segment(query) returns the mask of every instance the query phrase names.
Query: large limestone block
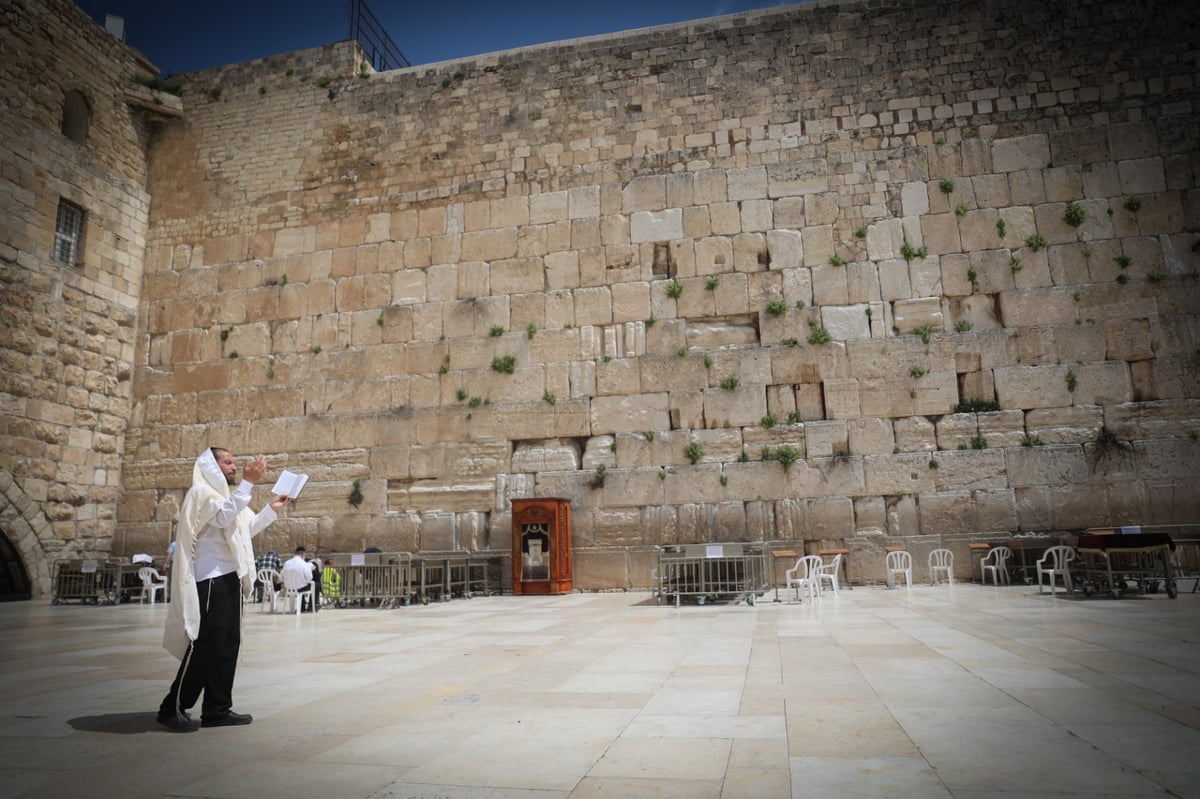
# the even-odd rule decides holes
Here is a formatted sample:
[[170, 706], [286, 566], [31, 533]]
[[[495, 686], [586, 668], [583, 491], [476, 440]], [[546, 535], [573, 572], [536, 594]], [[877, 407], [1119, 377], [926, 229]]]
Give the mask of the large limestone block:
[[895, 439], [892, 425], [886, 419], [874, 417], [872, 418], [855, 418], [847, 422], [849, 454], [854, 455], [867, 455], [891, 453], [895, 445]]
[[[660, 506], [666, 501], [666, 481], [661, 478], [658, 466], [636, 469], [609, 469], [606, 473], [601, 491], [603, 506], [609, 508]], [[720, 487], [718, 479], [714, 477], [710, 482], [717, 490], [713, 493], [710, 488], [711, 499], [715, 500], [719, 498]], [[691, 496], [693, 500], [710, 499], [699, 494], [700, 484], [696, 481], [697, 492]], [[695, 475], [689, 474], [682, 483], [695, 479]]]
[[726, 177], [726, 187], [728, 199], [732, 201], [740, 201], [762, 199], [768, 198], [767, 185], [767, 172], [765, 167], [747, 167], [728, 170]]
[[653, 212], [663, 210], [666, 206], [666, 178], [662, 175], [646, 175], [633, 178], [627, 186], [622, 189], [622, 213], [633, 214], [637, 212]]
[[699, 321], [687, 327], [687, 345], [690, 349], [707, 350], [757, 344], [757, 332], [752, 324], [735, 321], [731, 322], [717, 321]]
[[900, 195], [902, 216], [910, 217], [915, 216], [921, 216], [929, 213], [930, 209], [928, 185], [923, 181], [916, 181], [902, 184]]
[[826, 414], [828, 419], [841, 420], [857, 419], [861, 414], [860, 399], [857, 379], [850, 378], [839, 380], [829, 380], [824, 383]]
[[746, 500], [760, 500], [777, 499], [789, 495], [788, 476], [780, 465], [774, 462], [752, 461], [744, 463], [728, 463], [724, 465], [723, 473], [726, 478], [725, 496], [742, 498]]
[[[1200, 399], [1175, 399], [1150, 402], [1139, 402], [1110, 405], [1103, 408], [1103, 427], [1119, 438], [1127, 440], [1168, 438], [1186, 436], [1191, 437], [1191, 430], [1197, 429], [1197, 421], [1200, 417]], [[1096, 424], [1092, 429], [1093, 438], [1100, 425]]]
[[841, 496], [816, 497], [808, 501], [805, 536], [806, 540], [841, 540], [855, 534], [853, 502], [847, 497]]
[[575, 589], [583, 591], [600, 590], [639, 590], [650, 586], [648, 568], [653, 568], [646, 559], [650, 554], [632, 552], [622, 547], [601, 549], [593, 548], [580, 548], [575, 550], [572, 563], [574, 570], [572, 583]]
[[942, 273], [941, 258], [915, 258], [912, 262], [907, 264], [912, 292], [912, 296], [922, 297], [939, 296], [943, 293], [942, 286]]
[[773, 270], [794, 270], [803, 266], [803, 238], [798, 230], [767, 230], [766, 239], [770, 262], [769, 266]]
[[1098, 431], [1105, 423], [1103, 409], [1097, 406], [1086, 406], [1078, 405], [1061, 408], [1041, 408], [1028, 411], [1026, 415], [1026, 429], [1030, 437], [1039, 441], [1043, 444], [1080, 444], [1095, 440]]
[[1158, 193], [1166, 190], [1166, 182], [1162, 159], [1158, 157], [1122, 161], [1118, 162], [1118, 172], [1120, 177], [1122, 193], [1128, 195], [1141, 195]]
[[901, 220], [896, 218], [886, 218], [868, 226], [866, 239], [868, 258], [875, 261], [899, 258], [904, 241], [904, 233]]
[[827, 380], [848, 377], [850, 373], [848, 356], [845, 343], [835, 341], [824, 345], [777, 348], [769, 353], [771, 360], [771, 382], [797, 384], [805, 383], [814, 384]]
[[1055, 365], [1001, 367], [994, 370], [997, 397], [1003, 409], [1027, 409], [1060, 407], [1071, 405], [1073, 401], [1072, 392], [1068, 389], [1067, 374], [1071, 369], [1066, 365]]
[[1020, 446], [1025, 439], [1024, 413], [1018, 410], [1004, 410], [1000, 411], [979, 413], [978, 418], [979, 433], [990, 448]]
[[813, 267], [820, 266], [828, 263], [829, 259], [834, 253], [834, 233], [832, 225], [809, 226], [802, 230], [804, 266]]
[[992, 208], [969, 211], [959, 220], [958, 226], [961, 238], [961, 246], [963, 251], [972, 252], [979, 250], [992, 249], [1003, 246], [1003, 242], [998, 234], [997, 222], [1000, 218], [998, 211]]
[[1013, 172], [1021, 170], [1043, 170], [1051, 165], [1051, 156], [1049, 137], [1045, 134], [1035, 134], [1033, 135], [997, 140], [993, 143], [992, 152], [993, 169], [997, 172]]
[[534, 442], [517, 442], [512, 455], [512, 471], [519, 473], [534, 473], [544, 471], [567, 471], [579, 469], [582, 454], [578, 443], [573, 441], [564, 441], [556, 439]]
[[465, 478], [483, 478], [510, 471], [511, 443], [504, 439], [475, 439], [469, 444], [449, 444], [446, 449], [447, 474], [454, 477]]
[[[734, 460], [742, 450], [749, 457], [759, 457], [764, 447], [774, 449], [784, 446], [792, 447], [804, 458], [806, 451], [805, 424], [779, 424], [771, 428], [748, 427], [741, 431], [740, 442], [729, 442], [738, 445], [738, 449], [734, 451], [734, 457], [726, 460]], [[718, 431], [703, 431], [711, 435]]]
[[940, 299], [935, 297], [928, 297], [905, 300], [897, 300], [893, 305], [893, 322], [896, 332], [901, 335], [915, 332], [921, 328], [928, 327], [933, 332], [940, 332], [943, 328], [943, 322]]
[[1129, 402], [1133, 399], [1132, 383], [1129, 365], [1120, 361], [1106, 361], [1099, 363], [1087, 363], [1075, 366], [1072, 370], [1076, 376], [1076, 388], [1071, 392], [1074, 404], [1105, 406]]
[[866, 312], [868, 307], [865, 303], [821, 308], [822, 322], [834, 340], [844, 340], [870, 337], [870, 320]]
[[682, 209], [672, 208], [661, 211], [639, 211], [632, 214], [630, 222], [630, 241], [635, 244], [645, 242], [662, 242], [684, 238]]
[[814, 421], [805, 424], [805, 433], [808, 457], [813, 458], [847, 454], [849, 450], [847, 422], [840, 420]]
[[799, 195], [809, 195], [827, 191], [829, 187], [828, 164], [826, 158], [812, 158], [769, 164], [766, 168], [766, 173], [769, 197], [776, 198]]
[[923, 417], [910, 416], [902, 418], [896, 418], [892, 422], [897, 447], [904, 452], [932, 452], [937, 450], [937, 445], [935, 427], [932, 421]]
[[979, 427], [977, 413], [956, 413], [942, 417], [936, 424], [937, 448], [944, 450], [966, 449], [971, 447], [972, 441], [978, 434]]
[[932, 470], [932, 479], [937, 490], [969, 489], [1008, 489], [1006, 450], [989, 448], [978, 450], [973, 449], [941, 451], [935, 455], [939, 468]]
[[[921, 493], [919, 497], [920, 530], [923, 534], [941, 536], [968, 535], [978, 530], [977, 514], [974, 492], [965, 490]], [[921, 547], [911, 547], [914, 563], [914, 580], [928, 580], [928, 551]], [[960, 580], [966, 577], [971, 564], [965, 561], [965, 554], [955, 558], [954, 569]]]
[[[648, 430], [662, 430], [670, 428], [670, 419], [668, 409], [668, 393], [650, 393], [607, 397], [598, 395], [591, 401], [591, 426], [593, 434], [599, 434], [623, 432], [638, 432]], [[761, 410], [757, 418], [761, 418]], [[765, 411], [765, 400], [763, 406]]]
[[[695, 247], [695, 268], [697, 276], [714, 275], [728, 272], [732, 267], [734, 257], [732, 239], [727, 236], [713, 236], [697, 240]], [[696, 290], [702, 290], [705, 282], [701, 281], [696, 284]]]
[[912, 274], [910, 270], [910, 264], [900, 258], [879, 261], [877, 266], [881, 300], [889, 300], [908, 299], [913, 296], [912, 281]]
[[518, 230], [516, 227], [497, 229], [462, 234], [462, 259], [466, 261], [491, 261], [514, 257], [517, 253], [517, 238]]
[[516, 294], [541, 291], [545, 288], [544, 265], [542, 258], [513, 258], [494, 261], [489, 270], [489, 288], [491, 294]]
[[731, 391], [722, 388], [708, 389], [703, 392], [704, 398], [705, 426], [709, 428], [719, 428], [757, 425], [767, 412], [765, 391], [762, 386], [742, 385]]
[[813, 265], [812, 274], [813, 300], [815, 304], [822, 306], [836, 306], [843, 305], [849, 302], [849, 285], [846, 267], [837, 267], [827, 264], [821, 265]]
[[450, 512], [478, 510], [485, 511], [491, 509], [496, 487], [494, 478], [471, 481], [457, 479], [451, 483], [434, 480], [422, 480], [388, 489], [387, 500], [389, 507], [420, 511], [424, 513], [426, 521], [430, 518], [428, 514], [435, 511]]
[[1030, 486], [1051, 486], [1062, 487], [1088, 483], [1090, 471], [1082, 447], [1071, 445], [1046, 445], [1038, 447], [1020, 447], [1007, 449], [1009, 485], [1015, 488]]
[[960, 240], [957, 216], [953, 213], [925, 215], [921, 217], [922, 236], [926, 250], [932, 255], [960, 252], [963, 248]]
[[894, 455], [872, 455], [862, 458], [863, 463], [866, 493], [883, 496], [913, 494], [933, 490], [936, 471], [929, 466], [930, 457], [923, 453], [906, 453]]

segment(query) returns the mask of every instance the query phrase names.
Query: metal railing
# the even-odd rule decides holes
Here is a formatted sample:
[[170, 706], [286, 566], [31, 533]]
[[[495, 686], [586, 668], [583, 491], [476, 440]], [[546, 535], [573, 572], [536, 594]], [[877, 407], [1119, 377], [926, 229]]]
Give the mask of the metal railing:
[[358, 42], [363, 49], [365, 55], [375, 70], [379, 72], [411, 66], [408, 60], [397, 46], [378, 19], [363, 0], [350, 0], [349, 12], [350, 20], [349, 38]]

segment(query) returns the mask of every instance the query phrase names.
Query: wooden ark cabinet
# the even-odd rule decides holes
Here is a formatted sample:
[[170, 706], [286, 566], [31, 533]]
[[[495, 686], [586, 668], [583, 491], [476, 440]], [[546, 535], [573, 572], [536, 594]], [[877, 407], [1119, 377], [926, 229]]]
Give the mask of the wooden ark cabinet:
[[570, 500], [562, 498], [529, 498], [512, 500], [513, 594], [563, 594], [573, 591], [572, 537]]

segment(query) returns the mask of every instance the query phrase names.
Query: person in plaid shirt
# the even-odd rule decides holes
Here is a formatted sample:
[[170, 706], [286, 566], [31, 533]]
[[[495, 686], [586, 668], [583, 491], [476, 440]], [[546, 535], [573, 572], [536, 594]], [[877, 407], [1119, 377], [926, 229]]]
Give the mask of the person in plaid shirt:
[[[282, 568], [282, 562], [274, 549], [270, 549], [267, 553], [258, 556], [255, 560], [256, 575], [259, 570], [266, 568], [272, 569], [279, 573]], [[262, 585], [256, 581], [255, 589], [256, 595], [256, 601], [262, 602]], [[275, 581], [275, 589], [279, 590], [281, 586], [281, 581]]]

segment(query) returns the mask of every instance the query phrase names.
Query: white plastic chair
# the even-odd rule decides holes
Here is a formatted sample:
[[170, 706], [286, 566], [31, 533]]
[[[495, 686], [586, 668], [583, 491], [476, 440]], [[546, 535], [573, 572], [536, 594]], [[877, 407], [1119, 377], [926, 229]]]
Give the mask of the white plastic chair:
[[1073, 593], [1073, 585], [1070, 573], [1070, 564], [1075, 558], [1075, 551], [1071, 546], [1059, 545], [1048, 548], [1042, 558], [1037, 561], [1036, 567], [1039, 589], [1039, 594], [1043, 593], [1043, 576], [1047, 576], [1052, 595], [1056, 590], [1055, 578], [1061, 578], [1067, 593]]
[[[311, 580], [305, 581], [301, 573], [285, 568], [281, 573], [283, 583], [282, 600], [288, 610], [284, 612], [293, 612], [290, 608], [294, 608], [295, 615], [300, 615], [304, 597], [308, 597], [312, 604], [316, 598], [316, 586]], [[315, 604], [311, 605], [315, 608]]]
[[165, 591], [167, 584], [166, 578], [160, 575], [155, 568], [149, 566], [145, 566], [138, 569], [137, 573], [142, 585], [142, 589], [140, 602], [144, 603], [148, 595], [150, 604], [155, 604], [157, 594], [161, 591]]
[[928, 566], [931, 585], [938, 585], [938, 572], [943, 572], [949, 584], [953, 586], [953, 553], [950, 549], [940, 548], [931, 551], [928, 560]]
[[794, 589], [797, 601], [803, 602], [801, 591], [803, 591], [814, 601], [820, 598], [819, 574], [822, 567], [822, 559], [818, 556], [812, 555], [799, 557], [793, 567], [785, 572], [786, 589]]
[[994, 585], [999, 586], [1002, 582], [1006, 585], [1010, 584], [1010, 578], [1008, 572], [1008, 562], [1012, 555], [1012, 550], [1006, 546], [997, 546], [990, 550], [980, 561], [982, 582], [986, 584], [988, 573], [992, 575]]
[[269, 596], [270, 611], [274, 613], [277, 609], [279, 594], [275, 587], [280, 578], [279, 572], [274, 569], [268, 568], [258, 569], [257, 578], [262, 590], [262, 596], [263, 602], [260, 611], [266, 611]]
[[907, 588], [911, 588], [912, 578], [912, 560], [909, 552], [902, 550], [888, 552], [885, 559], [885, 564], [887, 575], [887, 584], [889, 589], [895, 587], [896, 574], [902, 574]]
[[816, 576], [818, 584], [819, 594], [823, 582], [828, 582], [835, 596], [839, 593], [839, 572], [843, 556], [840, 552], [828, 563], [823, 562], [821, 567]]

